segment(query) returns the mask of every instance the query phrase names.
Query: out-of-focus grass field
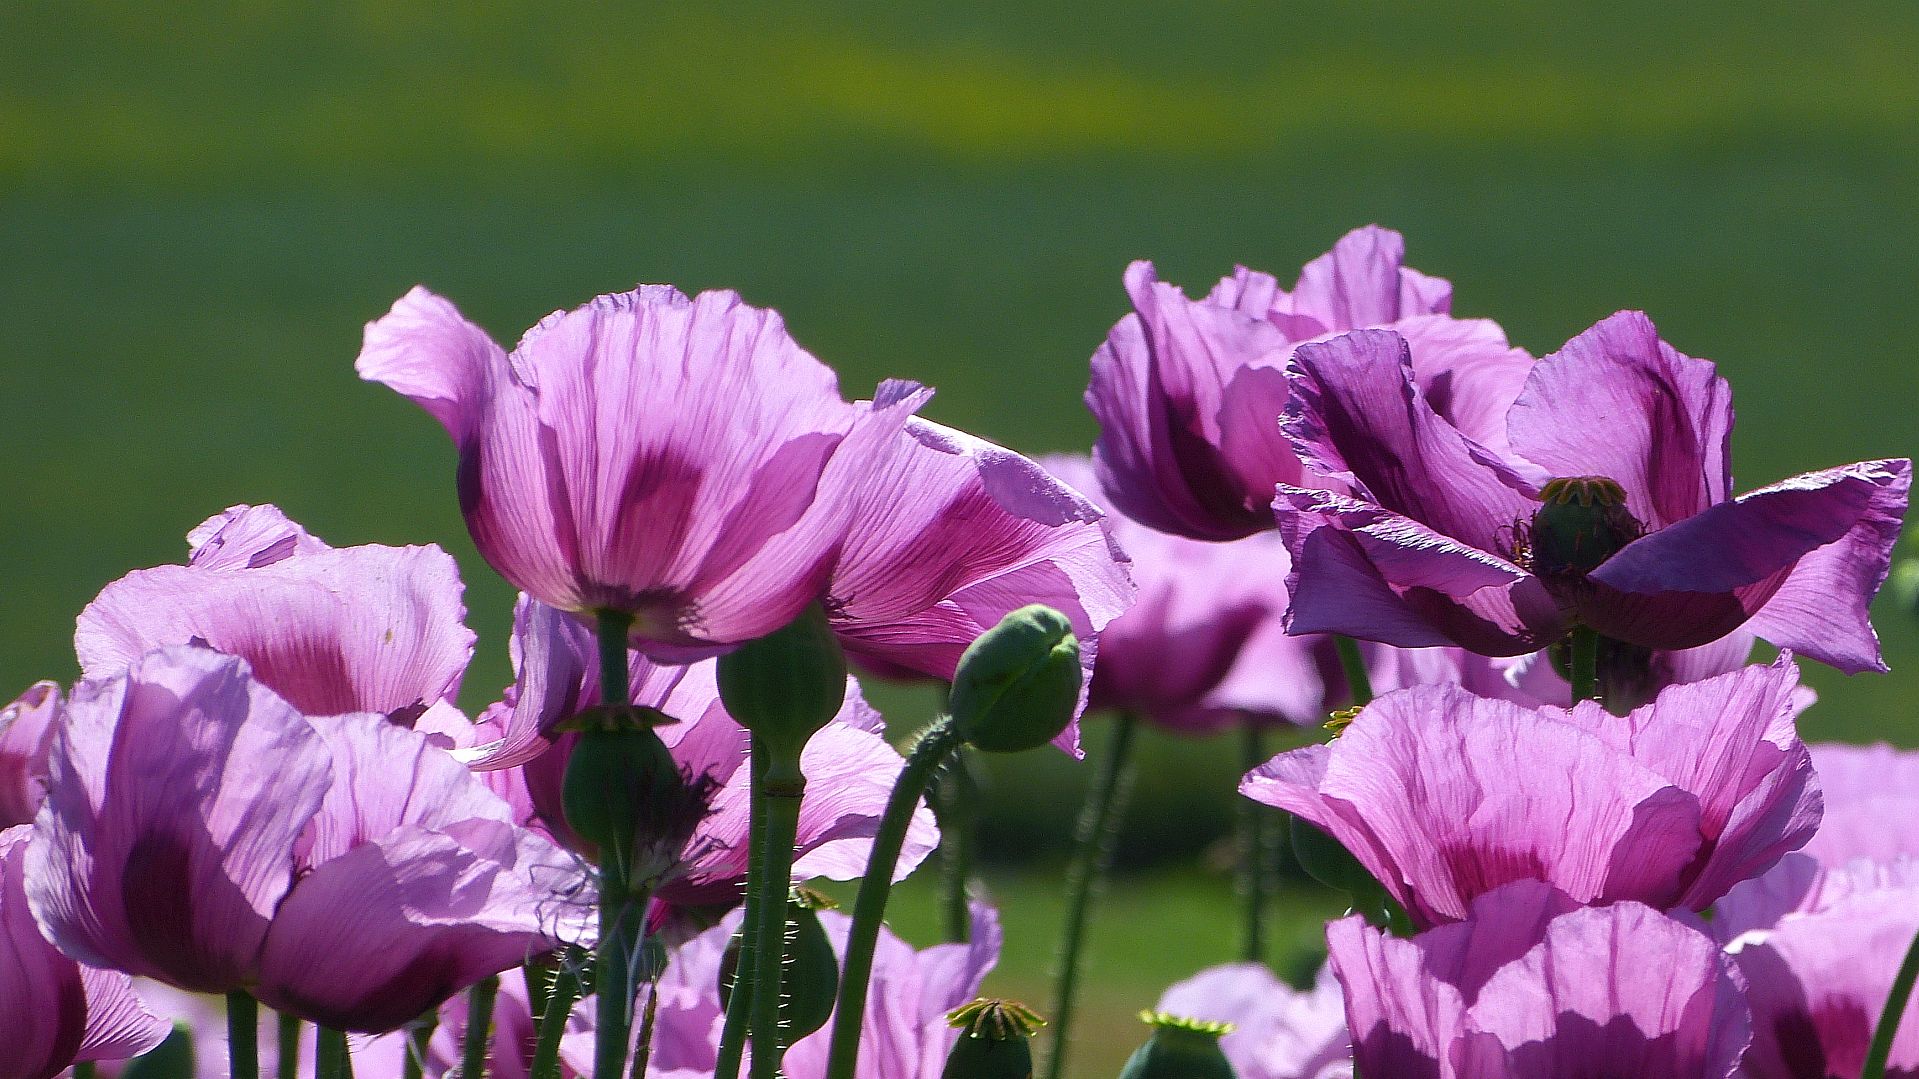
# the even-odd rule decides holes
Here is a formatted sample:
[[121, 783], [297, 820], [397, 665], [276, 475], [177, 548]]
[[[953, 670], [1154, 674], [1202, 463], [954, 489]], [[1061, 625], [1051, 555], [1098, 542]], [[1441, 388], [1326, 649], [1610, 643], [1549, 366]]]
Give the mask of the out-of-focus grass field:
[[[1746, 489], [1810, 468], [1914, 450], [1919, 254], [1919, 8], [1902, 0], [1842, 5], [1511, 2], [974, 4], [651, 5], [613, 14], [580, 6], [208, 3], [159, 6], [106, 2], [0, 6], [0, 500], [0, 693], [73, 673], [71, 618], [101, 585], [130, 568], [178, 559], [187, 527], [231, 502], [273, 500], [332, 542], [440, 542], [461, 557], [480, 646], [466, 700], [483, 705], [505, 680], [509, 592], [471, 552], [453, 500], [451, 448], [423, 413], [351, 373], [362, 323], [423, 280], [510, 341], [541, 314], [641, 280], [729, 288], [785, 312], [796, 337], [839, 370], [849, 396], [890, 375], [937, 384], [931, 416], [1034, 452], [1085, 449], [1096, 429], [1079, 403], [1089, 354], [1124, 308], [1120, 270], [1142, 256], [1197, 292], [1238, 261], [1289, 275], [1348, 228], [1374, 220], [1408, 232], [1414, 266], [1454, 280], [1461, 313], [1492, 316], [1538, 354], [1618, 307], [1646, 307], [1681, 350], [1719, 360], [1736, 387], [1736, 472]], [[1146, 874], [1117, 886], [1104, 921], [1081, 1074], [1106, 1075], [1135, 1039], [1127, 1017], [1171, 979], [1230, 953], [1229, 889], [1189, 866], [1227, 821], [1235, 763], [1225, 746], [1154, 745], [1123, 858]], [[1036, 1002], [1058, 914], [1049, 861], [1086, 777], [1059, 759], [1000, 766], [988, 841], [1033, 856], [1005, 885], [1012, 985]], [[1915, 629], [1882, 609], [1893, 676], [1808, 675], [1824, 699], [1805, 724], [1817, 736], [1919, 742]], [[880, 693], [902, 725], [931, 707], [920, 692]], [[1178, 925], [1221, 919], [1217, 940], [1190, 943]]]

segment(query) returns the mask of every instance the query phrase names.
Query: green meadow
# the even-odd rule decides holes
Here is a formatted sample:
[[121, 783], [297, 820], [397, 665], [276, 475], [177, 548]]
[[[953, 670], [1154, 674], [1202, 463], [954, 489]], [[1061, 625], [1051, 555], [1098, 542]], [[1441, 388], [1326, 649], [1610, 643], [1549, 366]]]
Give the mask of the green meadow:
[[[732, 289], [784, 313], [797, 339], [838, 370], [849, 398], [889, 376], [938, 386], [927, 415], [1033, 453], [1086, 450], [1097, 430], [1080, 402], [1090, 354], [1126, 307], [1119, 274], [1137, 257], [1198, 293], [1237, 262], [1289, 276], [1351, 227], [1377, 221], [1407, 233], [1412, 265], [1454, 281], [1458, 312], [1495, 318], [1538, 355], [1617, 308], [1644, 307], [1681, 351], [1718, 360], [1735, 387], [1738, 487], [1919, 446], [1919, 213], [1919, 7], [1900, 0], [1842, 5], [1525, 2], [873, 3], [587, 6], [211, 3], [159, 6], [102, 0], [0, 7], [0, 583], [0, 698], [39, 678], [72, 679], [72, 618], [100, 586], [132, 568], [180, 559], [187, 528], [230, 503], [274, 501], [331, 543], [442, 543], [460, 558], [480, 647], [463, 700], [477, 710], [506, 682], [510, 591], [471, 550], [454, 500], [452, 451], [439, 427], [410, 404], [352, 374], [362, 325], [423, 281], [509, 342], [545, 313], [643, 280]], [[1079, 1074], [1109, 1075], [1136, 1040], [1130, 1017], [1172, 979], [1232, 954], [1232, 892], [1223, 871], [1192, 856], [1227, 831], [1237, 751], [1227, 744], [1154, 743], [1097, 940]], [[1054, 875], [1086, 771], [1056, 756], [994, 763], [985, 839], [1004, 855], [989, 876], [1007, 905], [1007, 988], [1040, 1005], [1058, 908]], [[1812, 736], [1919, 744], [1919, 620], [1882, 603], [1878, 621], [1895, 674], [1849, 678], [1809, 668], [1822, 702], [1803, 721]], [[934, 706], [923, 689], [873, 691], [903, 734]], [[1305, 962], [1326, 904], [1302, 892], [1288, 963]], [[908, 889], [899, 924], [921, 940], [931, 932], [929, 888]]]

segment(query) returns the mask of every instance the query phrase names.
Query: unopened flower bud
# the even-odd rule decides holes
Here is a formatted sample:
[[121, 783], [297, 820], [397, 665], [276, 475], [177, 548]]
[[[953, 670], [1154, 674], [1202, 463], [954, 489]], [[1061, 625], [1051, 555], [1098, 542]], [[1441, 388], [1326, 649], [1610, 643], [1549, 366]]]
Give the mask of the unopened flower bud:
[[1232, 1024], [1183, 1018], [1164, 1013], [1142, 1012], [1140, 1018], [1153, 1028], [1151, 1036], [1129, 1059], [1119, 1079], [1237, 1079], [1236, 1073], [1220, 1047], [1220, 1038], [1234, 1029]]
[[1304, 871], [1322, 884], [1353, 897], [1357, 905], [1366, 905], [1360, 901], [1384, 890], [1372, 875], [1339, 841], [1301, 818], [1293, 817], [1291, 823], [1291, 837], [1294, 856]]
[[[787, 965], [783, 976], [782, 1039], [787, 1045], [821, 1029], [831, 1017], [838, 991], [839, 963], [818, 916], [820, 910], [834, 909], [836, 904], [829, 898], [806, 887], [794, 887], [789, 897], [787, 928]], [[723, 1010], [729, 1007], [743, 944], [743, 934], [735, 933], [722, 956], [718, 985]]]
[[745, 643], [717, 661], [717, 680], [720, 697], [729, 715], [763, 742], [775, 758], [796, 758], [803, 745], [836, 715], [845, 699], [847, 672], [845, 657], [822, 608], [817, 603], [809, 605], [793, 622], [767, 636]]
[[1068, 726], [1078, 701], [1082, 678], [1078, 642], [1066, 617], [1048, 606], [1032, 605], [1013, 611], [969, 646], [959, 661], [948, 705], [955, 729], [976, 748], [993, 752], [1017, 752], [1047, 744]]
[[1033, 1067], [1030, 1039], [1045, 1022], [1023, 1004], [1009, 1000], [980, 998], [949, 1013], [946, 1017], [948, 1024], [964, 1031], [948, 1055], [941, 1079], [1032, 1079]]
[[1529, 555], [1532, 571], [1542, 576], [1581, 575], [1591, 572], [1626, 545], [1644, 534], [1643, 525], [1627, 510], [1625, 490], [1611, 478], [1594, 476], [1552, 479], [1540, 490], [1541, 507], [1535, 512], [1531, 526]]
[[573, 717], [563, 727], [581, 732], [566, 766], [561, 799], [567, 826], [581, 842], [594, 849], [581, 852], [597, 858], [607, 849], [626, 852], [625, 880], [634, 885], [655, 883], [676, 867], [695, 828], [709, 811], [710, 778], [691, 779], [681, 770], [654, 728], [677, 721], [653, 708], [602, 706]]

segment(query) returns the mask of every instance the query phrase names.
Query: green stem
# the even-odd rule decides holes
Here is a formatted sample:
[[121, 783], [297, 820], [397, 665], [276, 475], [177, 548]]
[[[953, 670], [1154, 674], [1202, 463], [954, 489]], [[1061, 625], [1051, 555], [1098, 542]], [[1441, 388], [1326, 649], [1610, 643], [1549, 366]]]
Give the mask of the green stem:
[[[423, 1079], [434, 1029], [437, 1024], [437, 1011], [430, 1011], [405, 1027], [405, 1058], [403, 1062], [403, 1079]], [[293, 1076], [282, 1075], [282, 1079], [297, 1079], [297, 1073]]]
[[561, 1079], [560, 1060], [561, 1042], [574, 1004], [579, 997], [582, 986], [580, 974], [574, 965], [562, 960], [556, 969], [540, 1015], [534, 1052], [529, 1074], [534, 1079]]
[[628, 635], [634, 617], [628, 612], [607, 609], [597, 611], [597, 637], [601, 675], [602, 704], [624, 706], [632, 704], [629, 678]]
[[1860, 1079], [1883, 1079], [1893, 1042], [1919, 976], [1919, 935], [1916, 935], [1906, 954], [1893, 982], [1889, 996], [1868, 1049], [1860, 1074]]
[[258, 1002], [244, 990], [236, 990], [226, 994], [226, 1007], [229, 1048], [230, 1074], [234, 1079], [259, 1079], [258, 1047], [258, 1032], [259, 1010]]
[[490, 1047], [492, 1018], [499, 987], [499, 978], [495, 974], [476, 983], [469, 992], [467, 1021], [464, 1034], [461, 1073], [462, 1079], [484, 1079]]
[[948, 717], [942, 717], [920, 736], [895, 784], [877, 830], [866, 870], [858, 889], [849, 930], [833, 1027], [826, 1079], [854, 1079], [868, 988], [877, 940], [892, 885], [893, 874], [911, 818], [931, 778], [948, 755], [963, 742]]
[[963, 747], [935, 783], [935, 794], [939, 807], [941, 870], [941, 913], [944, 941], [964, 944], [970, 938], [971, 918], [968, 892], [974, 856], [979, 795], [978, 786], [969, 766], [968, 756]]
[[93, 1062], [82, 1062], [74, 1065], [71, 1072], [72, 1079], [96, 1079], [97, 1069]]
[[317, 1079], [352, 1079], [352, 1066], [345, 1032], [320, 1025], [316, 1030], [315, 1067]]
[[[628, 852], [603, 848], [600, 858], [600, 939], [596, 948], [595, 977], [596, 1010], [595, 1075], [612, 1079], [625, 1071], [632, 1004], [632, 971], [643, 926], [645, 903], [642, 898], [635, 911], [636, 888], [629, 876]], [[602, 703], [620, 708], [631, 704], [628, 658], [628, 635], [633, 619], [629, 612], [602, 608], [597, 613], [597, 637], [601, 674]]]
[[1374, 697], [1368, 671], [1357, 642], [1351, 638], [1343, 635], [1334, 635], [1333, 640], [1350, 693], [1353, 707], [1363, 707], [1371, 703]]
[[657, 981], [649, 989], [647, 1002], [642, 1017], [640, 1030], [635, 1050], [631, 1079], [646, 1079], [656, 1022], [659, 996]]
[[297, 1016], [283, 1013], [278, 1016], [277, 1043], [278, 1047], [277, 1064], [277, 1079], [299, 1079], [299, 1057], [302, 1027], [302, 1020]]
[[1572, 630], [1570, 645], [1570, 678], [1573, 702], [1599, 700], [1597, 669], [1599, 635], [1589, 627], [1577, 626]]
[[1046, 1073], [1049, 1079], [1060, 1079], [1064, 1072], [1082, 954], [1094, 896], [1111, 865], [1118, 830], [1131, 782], [1132, 752], [1138, 721], [1128, 713], [1116, 716], [1112, 742], [1091, 789], [1076, 827], [1074, 860], [1069, 872], [1066, 915], [1060, 947], [1059, 965], [1050, 1025], [1052, 1049]]
[[[749, 798], [748, 860], [744, 907], [739, 931], [743, 941], [725, 1016], [716, 1062], [715, 1079], [738, 1079], [751, 1015], [751, 1000], [756, 982], [755, 958], [757, 951], [758, 894], [763, 871], [765, 815], [759, 800]], [[752, 790], [761, 786], [766, 768], [764, 749], [756, 741], [751, 744], [749, 767]]]
[[[1265, 834], [1274, 829], [1266, 806], [1241, 796], [1237, 800], [1238, 862], [1237, 884], [1244, 904], [1244, 935], [1242, 941], [1241, 958], [1248, 962], [1265, 963], [1265, 913], [1270, 875], [1267, 864], [1268, 841]], [[1254, 719], [1243, 717], [1240, 728], [1243, 772], [1249, 772], [1266, 761], [1263, 732]]]
[[781, 1028], [782, 987], [788, 940], [788, 896], [800, 808], [805, 784], [797, 758], [790, 760], [770, 760], [762, 781], [752, 792], [753, 799], [762, 801], [764, 819], [762, 872], [757, 899], [755, 979], [751, 1013], [751, 1033], [753, 1041], [752, 1079], [778, 1079], [785, 1049]]

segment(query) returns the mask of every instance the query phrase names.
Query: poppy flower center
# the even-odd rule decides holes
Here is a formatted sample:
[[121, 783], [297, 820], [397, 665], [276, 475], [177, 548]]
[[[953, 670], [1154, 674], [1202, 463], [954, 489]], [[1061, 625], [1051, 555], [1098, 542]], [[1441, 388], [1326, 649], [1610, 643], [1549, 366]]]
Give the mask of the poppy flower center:
[[1527, 547], [1531, 571], [1542, 576], [1582, 576], [1597, 568], [1620, 549], [1645, 533], [1644, 527], [1627, 508], [1625, 491], [1618, 482], [1603, 476], [1553, 478], [1540, 491], [1541, 506], [1534, 514], [1529, 531]]

